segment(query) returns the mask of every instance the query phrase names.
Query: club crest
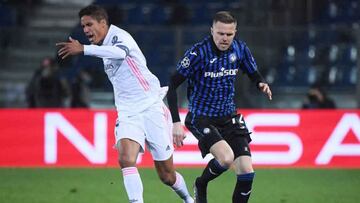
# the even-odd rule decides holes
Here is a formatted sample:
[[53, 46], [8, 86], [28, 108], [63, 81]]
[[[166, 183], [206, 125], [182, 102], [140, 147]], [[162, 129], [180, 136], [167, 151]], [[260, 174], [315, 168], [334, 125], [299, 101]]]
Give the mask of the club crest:
[[116, 37], [115, 35], [112, 39], [112, 43], [113, 45], [117, 43], [118, 39], [117, 35]]
[[234, 63], [237, 59], [237, 57], [235, 53], [231, 53], [233, 54], [230, 54], [229, 58], [231, 63]]

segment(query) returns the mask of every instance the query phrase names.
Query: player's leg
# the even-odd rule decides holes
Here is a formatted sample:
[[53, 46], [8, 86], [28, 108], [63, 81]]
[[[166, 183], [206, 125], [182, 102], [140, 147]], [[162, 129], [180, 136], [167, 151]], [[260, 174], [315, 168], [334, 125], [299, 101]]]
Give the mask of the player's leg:
[[[218, 176], [214, 175], [214, 173], [220, 174], [225, 171], [230, 167], [234, 160], [234, 154], [231, 148], [225, 140], [221, 140], [216, 143], [210, 147], [210, 152], [214, 157], [215, 158], [211, 160], [208, 165], [209, 171], [208, 169], [210, 179], [209, 181], [213, 179], [217, 177]], [[215, 176], [217, 176], [216, 177], [212, 177]]]
[[237, 180], [235, 188], [233, 193], [232, 202], [235, 203], [247, 203], [251, 193], [252, 189], [252, 185], [255, 174], [252, 165], [252, 161], [250, 156], [239, 156], [234, 162], [234, 166], [237, 177]]
[[154, 161], [157, 172], [161, 181], [165, 184], [171, 187], [178, 195], [181, 199], [183, 199], [184, 203], [193, 203], [194, 201], [191, 197], [188, 191], [185, 181], [183, 177], [180, 173], [176, 172], [173, 165], [173, 157], [171, 156], [170, 158], [164, 161]]
[[175, 171], [173, 164], [173, 154], [174, 150], [172, 136], [172, 124], [170, 112], [164, 104], [159, 105], [161, 106], [155, 106], [146, 113], [146, 142], [148, 146], [154, 160], [155, 166], [160, 179], [163, 183], [171, 187], [185, 203], [193, 203], [193, 200], [190, 195], [187, 189], [184, 179], [181, 174]]
[[236, 185], [233, 193], [232, 202], [235, 203], [247, 203], [251, 193], [252, 185], [254, 177], [254, 171], [252, 165], [251, 153], [249, 143], [251, 141], [250, 134], [246, 126], [242, 115], [237, 115], [232, 118], [232, 122], [229, 123], [226, 127], [226, 132], [229, 132], [224, 134], [224, 138], [231, 147], [234, 153], [235, 157], [234, 166], [237, 177]]
[[208, 183], [219, 176], [228, 169], [233, 161], [234, 157], [233, 153], [229, 145], [223, 140], [216, 143], [210, 147], [210, 153], [215, 157], [211, 160], [210, 160], [206, 167], [198, 178], [196, 178], [194, 185], [194, 195], [197, 203], [207, 203], [207, 187]]
[[137, 169], [136, 164], [136, 160], [140, 149], [140, 145], [136, 142], [132, 140], [126, 138], [120, 140], [117, 145], [118, 153], [119, 164], [121, 168], [122, 172], [124, 185], [130, 202], [143, 202], [143, 187], [140, 175]]
[[209, 161], [201, 176], [196, 179], [194, 185], [194, 192], [195, 198], [197, 203], [207, 202], [207, 186], [209, 182], [219, 176], [229, 168], [232, 163], [234, 159], [234, 155], [229, 145], [225, 142], [220, 134], [216, 128], [205, 118], [196, 118], [190, 113], [186, 116], [185, 125], [193, 134], [199, 141], [198, 145], [203, 157], [210, 152], [215, 158]]
[[[139, 143], [144, 143], [144, 133], [139, 129], [142, 129], [138, 127], [130, 121], [117, 121], [115, 129], [116, 148], [118, 151], [118, 160], [122, 171], [124, 186], [128, 196], [130, 202], [136, 202], [143, 203], [143, 186], [140, 175], [138, 171], [136, 166], [136, 162], [139, 152], [143, 150], [143, 145], [145, 144], [140, 145]], [[133, 135], [130, 139], [129, 135]]]
[[219, 176], [228, 169], [233, 162], [234, 158], [234, 155], [229, 145], [223, 140], [221, 140], [216, 143], [210, 147], [210, 153], [215, 157], [211, 160], [210, 160], [203, 172], [201, 176], [197, 178], [196, 182], [199, 184], [203, 185], [207, 185], [210, 181], [218, 177]]

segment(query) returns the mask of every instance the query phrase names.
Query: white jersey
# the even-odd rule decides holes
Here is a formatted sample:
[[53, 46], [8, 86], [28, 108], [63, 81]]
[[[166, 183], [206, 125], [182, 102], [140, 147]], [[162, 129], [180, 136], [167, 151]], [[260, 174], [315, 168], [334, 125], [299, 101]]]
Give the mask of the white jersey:
[[157, 77], [150, 72], [146, 64], [146, 59], [135, 41], [129, 33], [124, 30], [113, 25], [111, 25], [105, 38], [101, 46], [95, 45], [84, 45], [84, 55], [88, 55], [98, 57], [103, 59], [104, 67], [106, 73], [113, 86], [115, 102], [116, 107], [118, 112], [122, 112], [135, 113], [143, 111], [155, 103], [162, 100], [160, 90], [160, 83]]

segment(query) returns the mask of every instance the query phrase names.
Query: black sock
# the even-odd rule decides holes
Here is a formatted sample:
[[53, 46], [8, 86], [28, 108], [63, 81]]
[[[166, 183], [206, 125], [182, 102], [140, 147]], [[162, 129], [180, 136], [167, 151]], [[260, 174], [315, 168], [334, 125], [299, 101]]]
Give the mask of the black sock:
[[210, 160], [208, 164], [204, 170], [201, 176], [201, 177], [198, 178], [198, 183], [203, 185], [207, 185], [208, 182], [214, 179], [220, 175], [228, 169], [228, 168], [221, 166], [218, 161], [214, 158], [215, 159]]
[[250, 196], [251, 192], [252, 185], [255, 174], [256, 173], [249, 173], [245, 174], [242, 174], [237, 176], [237, 182], [234, 191], [233, 195], [232, 200], [233, 203], [247, 203]]

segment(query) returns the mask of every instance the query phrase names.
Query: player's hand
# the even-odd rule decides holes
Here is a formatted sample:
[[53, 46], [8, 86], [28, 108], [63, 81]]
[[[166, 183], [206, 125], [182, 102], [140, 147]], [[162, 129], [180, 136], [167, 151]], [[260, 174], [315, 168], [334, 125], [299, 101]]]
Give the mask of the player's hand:
[[268, 95], [269, 100], [272, 100], [272, 93], [270, 88], [268, 84], [266, 83], [260, 82], [258, 85], [260, 90], [264, 93]]
[[173, 123], [173, 143], [178, 147], [182, 147], [183, 145], [183, 141], [185, 138], [186, 137], [185, 134], [183, 127], [181, 123], [182, 122], [175, 122], [177, 123]]
[[69, 38], [69, 42], [62, 42], [56, 43], [56, 46], [60, 47], [59, 52], [58, 50], [58, 55], [63, 59], [70, 55], [76, 55], [82, 53], [84, 49], [82, 44], [80, 44], [78, 40], [75, 40], [70, 37]]

